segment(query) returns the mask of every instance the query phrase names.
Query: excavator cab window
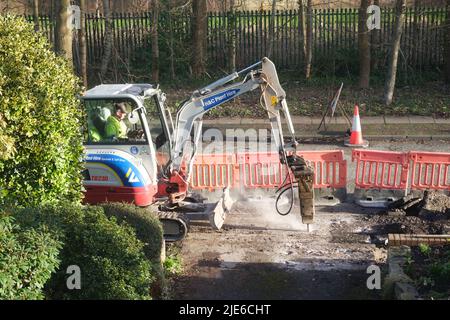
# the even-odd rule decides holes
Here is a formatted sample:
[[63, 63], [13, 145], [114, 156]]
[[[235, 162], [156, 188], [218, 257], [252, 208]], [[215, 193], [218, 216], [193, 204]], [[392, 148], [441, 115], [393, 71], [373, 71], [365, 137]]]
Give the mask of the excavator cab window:
[[[87, 133], [85, 139], [86, 144], [147, 144], [147, 140], [142, 126], [141, 119], [130, 122], [129, 116], [136, 107], [134, 102], [130, 100], [118, 99], [93, 99], [84, 101], [87, 119]], [[123, 109], [118, 114], [117, 109]]]
[[168, 162], [170, 158], [170, 142], [167, 136], [166, 132], [165, 124], [162, 118], [159, 110], [156, 104], [154, 97], [145, 99], [144, 104], [147, 114], [147, 121], [149, 126], [151, 137], [152, 142], [154, 146], [156, 153], [156, 160], [159, 167], [163, 168]]

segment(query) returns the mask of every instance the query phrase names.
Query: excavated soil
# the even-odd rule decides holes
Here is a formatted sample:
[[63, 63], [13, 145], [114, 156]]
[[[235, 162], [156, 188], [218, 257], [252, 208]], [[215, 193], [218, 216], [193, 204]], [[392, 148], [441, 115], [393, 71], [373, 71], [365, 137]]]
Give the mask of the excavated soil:
[[450, 224], [450, 197], [442, 193], [434, 192], [425, 192], [423, 199], [417, 198], [412, 198], [405, 202], [414, 205], [406, 205], [400, 208], [393, 208], [368, 218], [369, 222], [374, 225], [373, 232], [377, 234], [397, 233], [402, 234], [444, 234], [448, 233], [448, 228]]
[[436, 219], [450, 219], [450, 197], [442, 193], [436, 192], [426, 192], [424, 198], [425, 203], [420, 214], [424, 216], [426, 219], [430, 219], [434, 214]]

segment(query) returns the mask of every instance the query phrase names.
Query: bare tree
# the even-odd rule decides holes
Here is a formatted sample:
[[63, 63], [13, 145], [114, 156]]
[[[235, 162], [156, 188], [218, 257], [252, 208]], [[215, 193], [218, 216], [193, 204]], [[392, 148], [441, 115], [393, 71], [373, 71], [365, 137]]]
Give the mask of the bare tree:
[[272, 0], [272, 5], [271, 16], [269, 22], [269, 52], [268, 50], [267, 56], [271, 59], [274, 51], [275, 32], [275, 28], [276, 8], [276, 0]]
[[108, 69], [108, 66], [111, 59], [112, 51], [113, 40], [112, 25], [112, 13], [111, 13], [109, 0], [103, 0], [103, 11], [105, 19], [105, 35], [104, 52], [101, 63], [100, 74], [101, 82], [104, 78]]
[[300, 36], [301, 52], [302, 60], [305, 61], [306, 57], [306, 23], [305, 10], [306, 12], [305, 0], [298, 0], [299, 18]]
[[80, 72], [84, 87], [87, 88], [88, 84], [87, 71], [87, 47], [86, 38], [85, 19], [85, 15], [87, 11], [86, 0], [79, 0], [80, 10], [80, 28], [78, 36], [79, 36], [80, 59]]
[[159, 0], [153, 0], [152, 5], [153, 9], [152, 22], [152, 28], [151, 32], [152, 44], [152, 80], [155, 84], [159, 82], [159, 42], [158, 44], [159, 38], [158, 30], [159, 14]]
[[404, 21], [404, 17], [406, 5], [406, 0], [396, 0], [396, 17], [394, 31], [389, 58], [388, 72], [387, 74], [385, 86], [384, 101], [385, 105], [390, 105], [392, 102], [395, 87], [399, 48], [400, 50], [400, 44], [402, 33], [402, 29]]
[[39, 24], [39, 0], [31, 0], [30, 2], [30, 6], [32, 6], [33, 12], [33, 14], [34, 28], [36, 32], [39, 32], [40, 29]]
[[367, 25], [367, 9], [370, 4], [370, 0], [361, 0], [360, 2], [358, 26], [359, 27], [358, 36], [359, 63], [359, 88], [368, 88], [370, 80], [370, 73], [371, 61], [370, 50], [369, 31]]
[[[380, 58], [381, 44], [381, 30], [379, 29], [375, 29], [370, 32], [374, 33], [372, 35], [372, 42], [371, 44], [372, 50], [375, 54], [370, 58], [371, 62], [371, 69], [374, 70], [378, 68]], [[380, 0], [374, 0], [373, 4], [379, 7], [380, 5]]]
[[413, 36], [414, 45], [416, 50], [413, 50], [412, 57], [413, 62], [417, 68], [417, 66], [423, 67], [422, 66], [420, 60], [421, 55], [419, 53], [422, 49], [422, 40], [421, 25], [419, 20], [422, 13], [421, 12], [421, 7], [420, 9], [421, 1], [419, 0], [414, 0], [413, 7], [414, 7], [413, 26], [414, 35]]
[[57, 14], [56, 18], [55, 39], [55, 49], [56, 53], [63, 56], [72, 63], [73, 59], [72, 46], [72, 30], [69, 21], [70, 13], [69, 15], [70, 0], [61, 0], [56, 2], [56, 10]]
[[9, 12], [13, 12], [22, 14], [26, 14], [30, 11], [28, 10], [27, 10], [30, 6], [29, 0], [25, 0], [19, 1], [15, 0], [1, 0], [0, 3], [0, 12], [5, 12], [5, 13]]
[[168, 17], [169, 31], [168, 42], [168, 46], [170, 53], [170, 72], [171, 78], [173, 81], [176, 77], [175, 72], [175, 59], [174, 38], [174, 31], [173, 18], [173, 14], [172, 9], [173, 11], [174, 3], [173, 5], [174, 0], [169, 0], [168, 3]]
[[236, 23], [235, 0], [230, 0], [230, 5], [228, 29], [228, 63], [229, 71], [232, 72], [236, 70], [236, 28], [235, 30], [236, 24]]
[[193, 0], [192, 4], [193, 16], [193, 20], [192, 24], [193, 30], [193, 43], [192, 62], [192, 66], [193, 76], [197, 78], [204, 74], [206, 71], [206, 46], [207, 24], [207, 5], [206, 0]]
[[306, 24], [306, 49], [305, 70], [305, 75], [306, 79], [310, 79], [311, 75], [312, 63], [312, 42], [313, 32], [312, 34], [313, 21], [312, 0], [307, 0], [307, 12], [306, 17], [307, 15]]
[[[448, 10], [447, 12], [447, 16], [446, 20], [445, 27], [444, 27], [446, 31], [444, 34], [445, 34], [444, 45], [444, 50], [445, 70], [445, 81], [450, 84], [450, 13]], [[447, 7], [449, 11], [450, 9], [450, 0], [447, 0]]]

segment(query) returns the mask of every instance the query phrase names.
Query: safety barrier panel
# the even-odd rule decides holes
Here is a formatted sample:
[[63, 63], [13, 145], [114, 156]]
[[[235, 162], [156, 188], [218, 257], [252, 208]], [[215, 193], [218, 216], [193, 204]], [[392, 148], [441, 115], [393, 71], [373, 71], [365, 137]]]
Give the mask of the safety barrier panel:
[[[273, 152], [261, 153], [214, 154], [208, 154], [198, 155], [194, 161], [191, 179], [191, 187], [194, 189], [206, 189], [210, 190], [227, 187], [234, 188], [242, 187], [245, 188], [274, 188], [279, 187], [284, 183], [288, 183], [287, 176], [286, 166], [280, 163], [279, 155]], [[310, 161], [316, 172], [314, 184], [315, 188], [345, 188], [347, 177], [347, 164], [342, 151], [338, 150], [336, 151], [307, 151], [297, 152], [298, 155], [303, 156], [305, 160]]]
[[450, 153], [419, 152], [411, 151], [409, 157], [412, 163], [411, 170], [411, 189], [416, 190], [434, 189], [435, 190], [450, 190]]
[[315, 188], [346, 188], [347, 178], [347, 162], [344, 158], [344, 154], [342, 150], [332, 150], [330, 151], [298, 151], [296, 154], [311, 162], [315, 171]]
[[239, 182], [239, 173], [238, 166], [236, 162], [236, 155], [232, 154], [202, 154], [196, 156], [192, 169], [190, 184], [193, 189], [207, 189], [211, 190], [228, 187], [233, 188], [237, 186]]
[[355, 149], [352, 154], [352, 161], [356, 162], [355, 185], [357, 188], [366, 189], [381, 189], [406, 190], [408, 186], [409, 158], [407, 153], [384, 151]]
[[240, 171], [242, 175], [242, 186], [246, 188], [272, 188], [281, 186], [286, 176], [286, 167], [280, 163], [279, 156], [277, 153], [270, 152], [268, 153], [246, 153], [236, 154], [238, 162], [240, 165]]
[[366, 189], [410, 190], [446, 190], [450, 191], [450, 153], [424, 152], [419, 151], [403, 152], [396, 152], [372, 150], [363, 150], [355, 149], [352, 154], [352, 161], [356, 161], [355, 185], [357, 188]]

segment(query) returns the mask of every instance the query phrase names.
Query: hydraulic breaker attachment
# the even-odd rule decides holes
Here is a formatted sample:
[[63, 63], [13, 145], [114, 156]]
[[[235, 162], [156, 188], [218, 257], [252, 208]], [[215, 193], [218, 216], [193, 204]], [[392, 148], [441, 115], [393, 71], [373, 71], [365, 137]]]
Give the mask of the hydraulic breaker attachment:
[[290, 168], [298, 184], [299, 200], [300, 207], [302, 220], [302, 223], [307, 224], [308, 230], [309, 232], [309, 225], [314, 223], [315, 206], [314, 201], [314, 168], [307, 163], [303, 158], [294, 154], [287, 157], [287, 161]]

